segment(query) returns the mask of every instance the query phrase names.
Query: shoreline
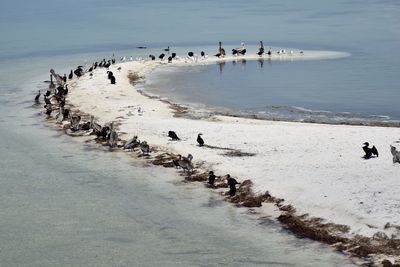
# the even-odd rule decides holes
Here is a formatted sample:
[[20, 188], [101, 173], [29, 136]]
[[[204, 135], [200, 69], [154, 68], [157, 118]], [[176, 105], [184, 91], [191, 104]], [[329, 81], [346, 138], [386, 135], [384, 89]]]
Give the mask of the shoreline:
[[[391, 241], [381, 235], [378, 240], [374, 235], [377, 231], [367, 231], [363, 229], [349, 234], [348, 230], [354, 231], [354, 226], [347, 228], [345, 223], [336, 224], [329, 216], [319, 216], [326, 207], [310, 207], [295, 190], [289, 188], [290, 194], [284, 193], [291, 181], [281, 188], [270, 180], [264, 185], [259, 173], [271, 174], [279, 178], [293, 172], [300, 174], [300, 178], [306, 178], [312, 172], [329, 164], [329, 159], [319, 166], [310, 166], [304, 161], [296, 166], [289, 166], [304, 154], [312, 156], [310, 161], [318, 160], [323, 151], [307, 150], [308, 146], [296, 150], [291, 146], [297, 143], [283, 144], [295, 136], [285, 133], [294, 130], [301, 136], [311, 131], [315, 135], [314, 131], [321, 135], [328, 133], [334, 134], [336, 130], [343, 132], [336, 139], [344, 138], [345, 134], [359, 128], [362, 133], [369, 131], [371, 127], [308, 123], [255, 120], [246, 118], [230, 117], [212, 114], [208, 117], [193, 121], [193, 119], [175, 115], [170, 106], [174, 105], [179, 109], [178, 105], [147, 96], [134, 89], [127, 78], [130, 72], [144, 77], [147, 73], [158, 66], [158, 62], [127, 62], [122, 64], [110, 66], [117, 78], [117, 85], [110, 85], [105, 73], [106, 69], [95, 70], [92, 80], [86, 74], [80, 78], [69, 81], [70, 93], [67, 100], [84, 113], [95, 115], [104, 123], [111, 121], [117, 122], [121, 139], [126, 140], [137, 134], [140, 140], [145, 140], [160, 151], [151, 161], [158, 160], [157, 165], [171, 164], [172, 155], [192, 153], [195, 157], [194, 162], [201, 171], [193, 176], [195, 181], [204, 181], [208, 170], [214, 170], [218, 176], [229, 173], [242, 182], [237, 194], [238, 198], [228, 200], [243, 206], [260, 205], [268, 202], [273, 204], [275, 210], [281, 213], [277, 219], [291, 231], [298, 235], [334, 245], [337, 249], [351, 255], [365, 258], [371, 252], [372, 242], [382, 244]], [[211, 149], [211, 147], [227, 148], [246, 153], [256, 151], [254, 156], [236, 157], [218, 154], [219, 150]], [[195, 146], [195, 134], [203, 132], [207, 129], [205, 137], [210, 146], [204, 149]], [[388, 136], [400, 136], [400, 129], [375, 127], [376, 134], [387, 136], [387, 130], [395, 130]], [[171, 129], [184, 137], [179, 143], [169, 141], [166, 133]], [[296, 183], [297, 188], [302, 185], [303, 192], [309, 187], [303, 183], [311, 182], [311, 187], [316, 183], [315, 179]], [[270, 139], [275, 134], [282, 137], [272, 141], [256, 138], [265, 133]], [[273, 167], [282, 162], [287, 171], [281, 172]], [[276, 144], [278, 140], [283, 148], [276, 147], [271, 150], [271, 145]], [[399, 218], [395, 218], [389, 225], [397, 226]], [[222, 133], [228, 135], [230, 141], [221, 137]], [[361, 239], [358, 233], [371, 235]], [[308, 166], [312, 169], [303, 173], [303, 168]], [[274, 161], [276, 155], [277, 160], [265, 168], [270, 160]], [[239, 137], [231, 134], [239, 129]], [[331, 166], [330, 174], [334, 174], [335, 166]], [[100, 106], [101, 101], [108, 101], [107, 105]], [[256, 132], [255, 136], [249, 136], [250, 131]], [[199, 64], [195, 62], [184, 62], [183, 64]], [[385, 230], [381, 225], [374, 229]], [[118, 71], [116, 66], [122, 66], [122, 71]], [[383, 250], [375, 247], [375, 253]], [[223, 60], [237, 59], [232, 56]], [[376, 222], [372, 221], [371, 226], [376, 227]], [[284, 150], [293, 150], [288, 155]], [[311, 190], [306, 197], [316, 192]], [[206, 63], [218, 61], [214, 58]], [[367, 220], [359, 224], [370, 224]], [[364, 139], [354, 145], [359, 146]], [[324, 200], [319, 197], [314, 202]], [[318, 158], [311, 153], [317, 152]], [[266, 145], [261, 145], [264, 141], [268, 141]], [[312, 144], [308, 139], [302, 140]], [[339, 153], [335, 156], [345, 157]], [[316, 217], [326, 219], [324, 222]], [[397, 232], [395, 240], [399, 240]], [[351, 219], [340, 218], [344, 221]], [[271, 129], [275, 133], [268, 133]], [[345, 148], [343, 152], [349, 152]], [[350, 210], [356, 208], [350, 206]], [[265, 191], [271, 192], [272, 196]]]

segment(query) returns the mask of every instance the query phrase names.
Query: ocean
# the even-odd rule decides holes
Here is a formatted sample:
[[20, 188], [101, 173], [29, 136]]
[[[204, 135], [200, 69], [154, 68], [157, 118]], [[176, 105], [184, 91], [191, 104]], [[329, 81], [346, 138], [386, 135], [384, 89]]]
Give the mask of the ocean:
[[[121, 153], [110, 153], [82, 138], [70, 138], [46, 121], [41, 106], [35, 105], [33, 99], [38, 90], [46, 90], [50, 67], [64, 74], [76, 66], [111, 56], [144, 56], [148, 53], [161, 53], [163, 48], [170, 46], [180, 51], [204, 47], [212, 47], [221, 40], [229, 46], [243, 42], [256, 44], [261, 38], [269, 46], [350, 52], [351, 57], [335, 60], [299, 62], [265, 62], [263, 69], [272, 73], [285, 72], [298, 79], [281, 85], [278, 77], [267, 77], [269, 86], [278, 88], [271, 99], [279, 99], [278, 91], [290, 90], [280, 102], [243, 98], [239, 88], [235, 88], [235, 98], [223, 100], [229, 87], [225, 82], [242, 70], [239, 64], [228, 63], [221, 77], [218, 65], [200, 67], [200, 74], [178, 71], [165, 79], [165, 88], [171, 85], [172, 77], [183, 78], [182, 88], [173, 92], [160, 92], [166, 97], [213, 107], [235, 109], [245, 113], [254, 108], [259, 113], [264, 106], [276, 105], [342, 112], [347, 111], [369, 115], [384, 115], [397, 120], [398, 114], [391, 106], [396, 100], [396, 75], [399, 65], [399, 43], [398, 20], [399, 6], [396, 1], [301, 1], [163, 1], [93, 1], [51, 1], [47, 0], [2, 2], [0, 13], [0, 77], [0, 266], [302, 266], [352, 266], [353, 262], [324, 245], [294, 237], [272, 221], [261, 221], [243, 209], [238, 209], [221, 200], [219, 196], [196, 184], [185, 184], [175, 171], [145, 166]], [[369, 108], [362, 109], [363, 105], [349, 105], [348, 97], [340, 96], [341, 92], [356, 85], [359, 91], [367, 85], [368, 92], [375, 88], [381, 92]], [[221, 92], [214, 97], [193, 99], [190, 92], [202, 87], [208, 95], [216, 91], [203, 79], [217, 80]], [[326, 79], [329, 84], [321, 101], [312, 95]], [[261, 69], [257, 61], [245, 63], [247, 74]], [[324, 71], [332, 71], [336, 74], [337, 94], [332, 93], [332, 81]], [[246, 77], [249, 90], [262, 83], [264, 74], [251, 81]], [[341, 108], [327, 100], [346, 98]], [[314, 79], [297, 76], [308, 75], [307, 69], [316, 72]], [[181, 89], [190, 81], [196, 85], [188, 91]], [[147, 46], [148, 50], [137, 50], [135, 46]], [[311, 79], [314, 85], [303, 84]], [[350, 70], [357, 67], [352, 76]]]

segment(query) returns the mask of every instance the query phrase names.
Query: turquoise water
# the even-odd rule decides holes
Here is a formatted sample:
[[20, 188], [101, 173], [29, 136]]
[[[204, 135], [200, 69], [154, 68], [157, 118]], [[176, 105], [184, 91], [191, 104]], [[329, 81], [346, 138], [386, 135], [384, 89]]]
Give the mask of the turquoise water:
[[[328, 247], [306, 240], [298, 240], [273, 223], [261, 223], [255, 217], [220, 200], [218, 196], [196, 184], [184, 184], [174, 171], [151, 167], [145, 168], [121, 154], [108, 153], [78, 139], [71, 138], [50, 127], [32, 100], [37, 91], [48, 86], [41, 81], [48, 79], [48, 70], [53, 68], [62, 73], [75, 66], [109, 57], [115, 52], [116, 57], [161, 52], [168, 44], [183, 53], [189, 47], [213, 47], [220, 39], [227, 45], [235, 45], [242, 41], [257, 43], [262, 38], [268, 45], [312, 49], [333, 50], [350, 52], [353, 56], [338, 61], [308, 62], [307, 68], [332, 68], [331, 64], [345, 63], [367, 70], [362, 77], [385, 90], [392, 87], [399, 61], [398, 46], [398, 21], [398, 5], [396, 1], [320, 1], [284, 1], [144, 1], [51, 1], [47, 0], [29, 1], [3, 1], [0, 13], [0, 151], [0, 266], [294, 266], [352, 266], [349, 260]], [[302, 63], [273, 63], [273, 68], [291, 69], [293, 73], [298, 71]], [[221, 77], [218, 66], [202, 69], [210, 77]], [[209, 106], [222, 104], [214, 99], [200, 100]], [[258, 63], [248, 62], [249, 69], [260, 71]], [[343, 77], [348, 70], [337, 68], [338, 76]], [[148, 46], [149, 50], [143, 51], [134, 49], [140, 45]], [[175, 95], [184, 98], [190, 95], [183, 92]], [[373, 76], [375, 69], [382, 69], [378, 76]], [[271, 68], [265, 63], [263, 69]], [[355, 81], [362, 79], [356, 75]], [[378, 50], [374, 57], [369, 56]]]

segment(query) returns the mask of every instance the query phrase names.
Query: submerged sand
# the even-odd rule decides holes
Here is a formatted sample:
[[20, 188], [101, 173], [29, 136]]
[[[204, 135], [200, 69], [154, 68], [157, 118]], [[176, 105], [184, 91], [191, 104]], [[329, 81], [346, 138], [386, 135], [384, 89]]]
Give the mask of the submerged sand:
[[[81, 111], [94, 115], [100, 123], [117, 122], [120, 138], [126, 140], [136, 135], [143, 141], [145, 140], [154, 148], [161, 151], [184, 155], [191, 153], [194, 157], [194, 164], [204, 170], [212, 170], [218, 175], [229, 174], [241, 181], [251, 179], [254, 193], [264, 194], [267, 190], [273, 196], [284, 199], [284, 204], [294, 206], [298, 215], [307, 214], [311, 217], [322, 217], [325, 222], [349, 226], [350, 230], [345, 236], [361, 235], [368, 237], [383, 233], [388, 237], [400, 238], [400, 213], [400, 197], [398, 193], [400, 186], [400, 164], [393, 164], [389, 145], [400, 147], [400, 128], [318, 124], [287, 122], [267, 121], [208, 114], [201, 111], [201, 119], [193, 119], [183, 116], [175, 116], [176, 110], [172, 109], [170, 104], [144, 95], [135, 88], [128, 77], [133, 75], [142, 79], [155, 68], [182, 65], [208, 64], [221, 60], [217, 58], [205, 59], [182, 59], [169, 64], [165, 61], [131, 61], [114, 65], [109, 68], [116, 78], [118, 84], [112, 85], [107, 78], [106, 69], [100, 68], [93, 71], [93, 76], [86, 75], [69, 81], [70, 92], [67, 100]], [[341, 57], [345, 54], [324, 52], [285, 55], [291, 60], [306, 60]], [[380, 152], [379, 157], [368, 160], [363, 159], [362, 144], [367, 141], [376, 146]], [[175, 131], [182, 141], [172, 141], [166, 136], [169, 130]], [[197, 146], [196, 138], [198, 133], [202, 133], [207, 147]], [[249, 154], [246, 156], [237, 156], [231, 151]], [[281, 56], [276, 56], [270, 60], [286, 60]], [[228, 57], [223, 60], [236, 60], [236, 57]], [[250, 56], [245, 59], [257, 59], [257, 56]]]

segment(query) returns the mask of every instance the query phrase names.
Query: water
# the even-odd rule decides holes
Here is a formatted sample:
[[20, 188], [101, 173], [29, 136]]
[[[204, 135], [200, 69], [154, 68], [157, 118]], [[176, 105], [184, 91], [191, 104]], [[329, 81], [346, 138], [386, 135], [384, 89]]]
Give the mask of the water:
[[[275, 51], [281, 48], [289, 50], [294, 48], [305, 49], [335, 50], [350, 53], [350, 57], [336, 59], [311, 61], [269, 60], [225, 62], [198, 67], [189, 67], [161, 69], [149, 76], [145, 88], [151, 93], [170, 98], [174, 102], [190, 103], [195, 107], [200, 106], [241, 115], [256, 115], [261, 118], [292, 120], [298, 121], [309, 120], [332, 123], [343, 122], [372, 122], [400, 121], [400, 113], [397, 102], [400, 98], [398, 71], [400, 67], [400, 53], [398, 49], [400, 42], [400, 32], [395, 26], [400, 16], [400, 5], [396, 2], [358, 2], [340, 1], [339, 5], [331, 3], [321, 8], [317, 2], [310, 11], [299, 9], [298, 14], [294, 14], [289, 10], [285, 10], [288, 14], [284, 15], [285, 19], [297, 20], [296, 24], [291, 24], [283, 19], [278, 25], [282, 25], [283, 31], [293, 33], [302, 32], [312, 44], [300, 42], [296, 33], [292, 42], [282, 40], [279, 45], [270, 38], [262, 38], [267, 47], [272, 46]], [[257, 40], [251, 40], [252, 47], [248, 48], [249, 53], [255, 54]], [[303, 33], [311, 27], [317, 27], [312, 22], [320, 24], [315, 33]], [[327, 44], [323, 38], [337, 38]], [[376, 7], [385, 10], [385, 14], [376, 11]], [[225, 47], [228, 52], [232, 46], [229, 42]], [[298, 29], [298, 24], [304, 25], [306, 29]], [[296, 4], [304, 6], [303, 1]], [[320, 39], [315, 41], [317, 35]], [[271, 35], [275, 33], [273, 28]]]
[[[355, 58], [354, 47], [363, 47], [360, 53], [365, 60], [378, 43], [382, 43], [383, 52], [375, 62], [388, 73], [387, 80], [393, 76], [388, 66], [396, 69], [399, 58], [397, 52], [386, 52], [389, 43], [394, 46], [398, 44], [397, 28], [388, 26], [382, 32], [379, 26], [388, 22], [397, 22], [398, 2], [366, 1], [361, 2], [349, 1], [322, 2], [272, 1], [252, 1], [251, 5], [242, 1], [111, 1], [52, 1], [48, 0], [28, 1], [2, 1], [0, 13], [0, 63], [0, 207], [0, 266], [7, 266], [242, 266], [352, 266], [350, 261], [328, 247], [311, 241], [296, 239], [274, 223], [262, 223], [253, 216], [222, 201], [219, 196], [196, 184], [184, 184], [175, 171], [154, 167], [144, 167], [121, 153], [107, 153], [93, 144], [66, 136], [49, 125], [40, 113], [41, 108], [32, 105], [32, 100], [38, 89], [44, 89], [49, 69], [54, 68], [63, 74], [72, 67], [112, 56], [144, 55], [159, 52], [168, 45], [184, 51], [185, 47], [212, 46], [221, 39], [228, 45], [234, 45], [244, 40], [250, 43], [266, 37], [271, 45], [352, 52], [353, 57], [343, 60], [351, 63]], [[296, 63], [282, 62], [272, 66], [297, 70]], [[210, 66], [207, 70], [220, 77], [218, 66]], [[354, 24], [347, 24], [341, 17], [354, 17]], [[315, 68], [334, 62], [308, 63]], [[151, 50], [141, 51], [133, 48], [145, 44]], [[255, 61], [252, 69], [261, 70]]]

